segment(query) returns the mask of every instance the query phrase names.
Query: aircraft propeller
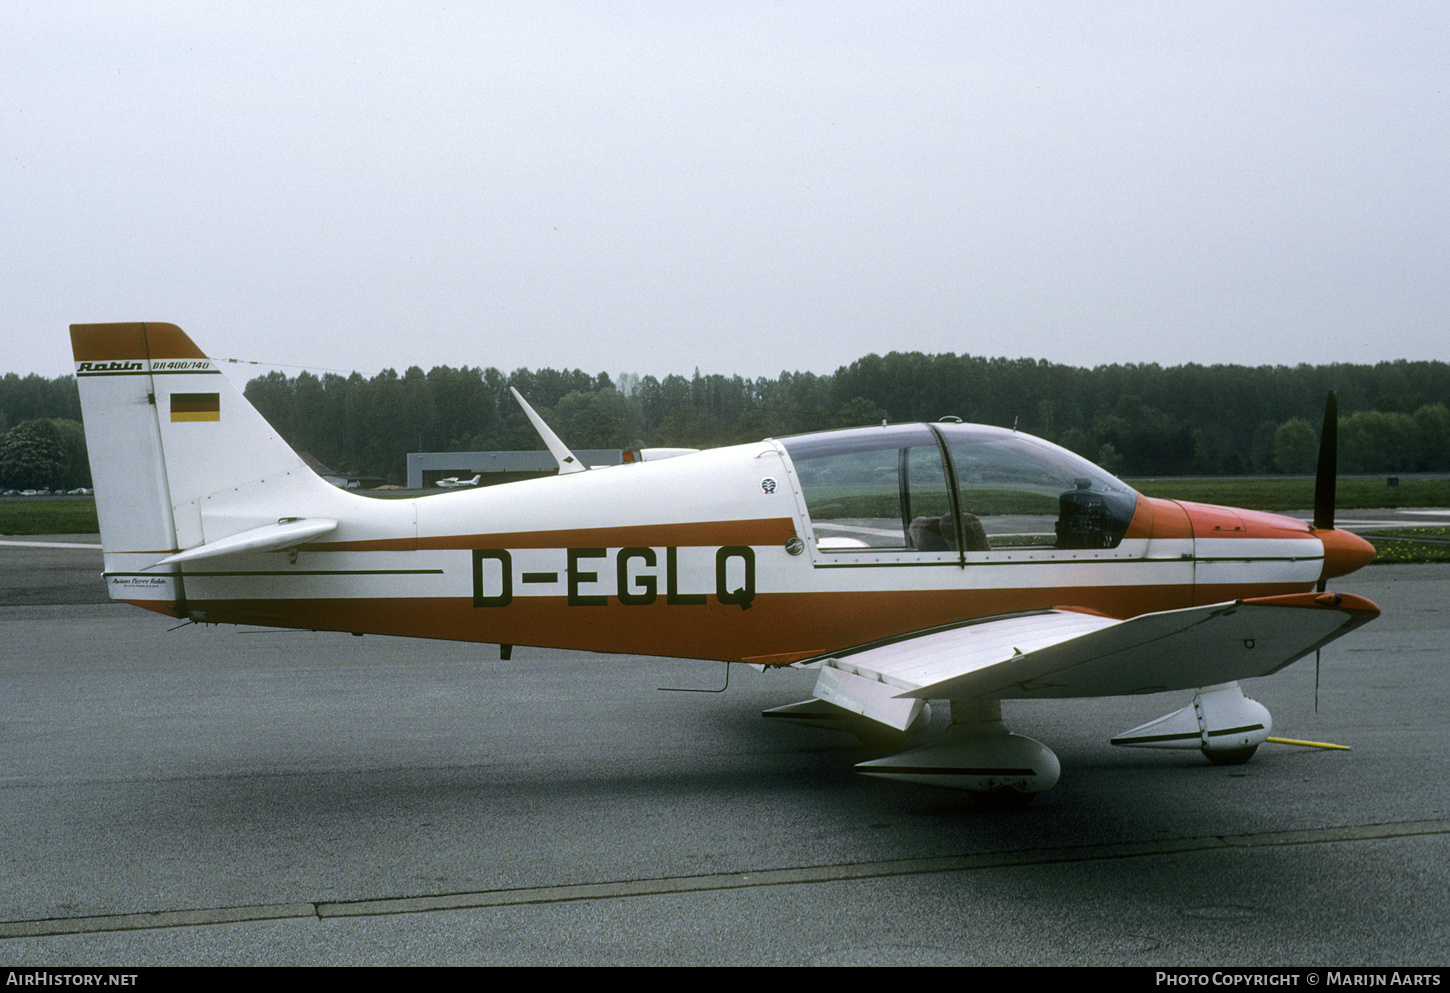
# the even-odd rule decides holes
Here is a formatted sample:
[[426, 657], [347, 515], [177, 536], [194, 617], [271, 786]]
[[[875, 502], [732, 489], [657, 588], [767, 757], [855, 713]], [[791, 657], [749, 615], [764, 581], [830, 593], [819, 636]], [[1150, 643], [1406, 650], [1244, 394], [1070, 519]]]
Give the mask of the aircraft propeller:
[[[1313, 524], [1314, 530], [1334, 530], [1337, 469], [1337, 394], [1332, 389], [1327, 395], [1325, 411], [1320, 440], [1320, 448], [1316, 473]], [[1327, 576], [1320, 579], [1316, 590], [1322, 594], [1327, 589]]]
[[[1313, 527], [1317, 530], [1332, 530], [1334, 526], [1337, 474], [1337, 393], [1331, 389], [1327, 394], [1324, 418], [1321, 430], [1319, 455], [1316, 472]], [[1318, 713], [1319, 684], [1320, 680], [1320, 649], [1315, 650], [1315, 712]], [[1317, 585], [1317, 592], [1324, 593], [1327, 588], [1327, 575], [1321, 577]]]

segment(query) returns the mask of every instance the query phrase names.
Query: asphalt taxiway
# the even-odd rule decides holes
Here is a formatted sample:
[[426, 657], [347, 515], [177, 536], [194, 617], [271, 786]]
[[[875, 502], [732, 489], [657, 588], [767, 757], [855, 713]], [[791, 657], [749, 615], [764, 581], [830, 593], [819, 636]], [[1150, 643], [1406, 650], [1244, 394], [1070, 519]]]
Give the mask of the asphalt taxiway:
[[1008, 725], [1049, 745], [1062, 759], [1062, 781], [1023, 812], [985, 813], [953, 792], [857, 777], [850, 766], [868, 755], [849, 737], [761, 720], [760, 710], [808, 696], [810, 673], [733, 670], [725, 693], [662, 693], [659, 686], [719, 688], [721, 664], [516, 648], [506, 663], [493, 646], [192, 626], [104, 601], [97, 549], [4, 546], [0, 565], [0, 961], [13, 966], [208, 964], [724, 964], [1447, 965], [1450, 937], [1450, 745], [1441, 728], [1450, 688], [1450, 566], [1371, 566], [1336, 585], [1379, 602], [1384, 616], [1324, 652], [1317, 695], [1313, 659], [1244, 688], [1273, 711], [1276, 736], [1350, 744], [1349, 753], [1268, 745], [1245, 767], [1212, 767], [1195, 754], [1112, 749], [1107, 737], [1187, 703], [1187, 695], [1004, 705]]

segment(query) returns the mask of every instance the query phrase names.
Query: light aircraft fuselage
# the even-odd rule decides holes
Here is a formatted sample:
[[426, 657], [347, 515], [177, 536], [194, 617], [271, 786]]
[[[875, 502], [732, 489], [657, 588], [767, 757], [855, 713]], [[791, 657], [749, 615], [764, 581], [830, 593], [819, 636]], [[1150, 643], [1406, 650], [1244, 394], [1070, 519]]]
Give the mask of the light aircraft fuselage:
[[1239, 691], [1237, 679], [1269, 674], [1375, 617], [1379, 610], [1361, 598], [1313, 591], [1373, 559], [1372, 546], [1332, 525], [1332, 469], [1320, 473], [1315, 526], [1283, 516], [1144, 497], [1099, 468], [1058, 446], [1016, 431], [961, 423], [898, 424], [796, 436], [588, 470], [524, 403], [561, 467], [561, 476], [400, 500], [365, 497], [330, 486], [310, 470], [186, 335], [171, 324], [73, 325], [72, 338], [112, 598], [203, 623], [234, 623], [784, 665], [807, 660], [820, 671], [813, 699], [770, 712], [795, 722], [846, 728], [869, 740], [882, 728], [904, 734], [923, 726], [926, 699], [949, 699], [955, 736], [922, 759], [913, 751], [862, 766], [867, 773], [1026, 797], [1057, 781], [1057, 761], [1043, 745], [1005, 731], [996, 701], [1018, 697], [1114, 695], [1200, 687], [1192, 708], [1114, 739], [1118, 744], [1200, 748], [1214, 760], [1244, 761], [1268, 735], [1269, 714]]
[[[859, 428], [728, 447], [672, 458], [413, 499], [385, 500], [344, 492], [317, 479], [178, 330], [170, 358], [83, 360], [86, 350], [115, 351], [114, 334], [79, 333], [77, 375], [109, 390], [153, 397], [168, 458], [188, 452], [196, 465], [168, 474], [175, 535], [155, 546], [136, 547], [102, 526], [112, 596], [168, 614], [227, 622], [776, 664], [957, 620], [1070, 604], [1120, 618], [1231, 599], [1302, 592], [1369, 559], [1361, 540], [1286, 517], [1143, 497], [1093, 465], [1052, 444], [1006, 429], [950, 423]], [[286, 554], [270, 551], [196, 562], [173, 575], [150, 569], [160, 556], [285, 518], [337, 520], [337, 529]], [[985, 523], [988, 546], [911, 528], [918, 519], [950, 520], [954, 513]], [[1086, 518], [1077, 536], [1065, 514]], [[238, 445], [257, 449], [239, 460]]]

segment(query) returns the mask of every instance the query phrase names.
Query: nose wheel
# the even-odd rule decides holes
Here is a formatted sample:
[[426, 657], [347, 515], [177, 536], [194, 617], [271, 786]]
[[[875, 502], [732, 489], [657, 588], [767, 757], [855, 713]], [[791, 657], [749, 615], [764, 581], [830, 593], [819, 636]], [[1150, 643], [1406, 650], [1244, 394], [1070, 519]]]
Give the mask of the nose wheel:
[[1112, 738], [1111, 743], [1118, 746], [1181, 749], [1198, 749], [1212, 762], [1219, 765], [1236, 765], [1248, 762], [1272, 731], [1272, 719], [1268, 710], [1256, 701], [1244, 696], [1237, 681], [1200, 688], [1190, 705]]
[[1245, 764], [1256, 754], [1257, 745], [1245, 748], [1208, 750], [1203, 753], [1213, 764], [1227, 766]]

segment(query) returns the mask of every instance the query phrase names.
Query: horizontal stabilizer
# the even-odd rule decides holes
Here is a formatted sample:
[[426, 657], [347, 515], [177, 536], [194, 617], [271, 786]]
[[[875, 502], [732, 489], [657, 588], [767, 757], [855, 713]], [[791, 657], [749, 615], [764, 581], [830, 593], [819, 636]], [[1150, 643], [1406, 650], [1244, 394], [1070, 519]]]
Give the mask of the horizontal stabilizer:
[[181, 564], [193, 561], [244, 553], [277, 551], [295, 547], [335, 530], [339, 523], [333, 519], [303, 519], [287, 520], [251, 529], [162, 558], [154, 566]]

